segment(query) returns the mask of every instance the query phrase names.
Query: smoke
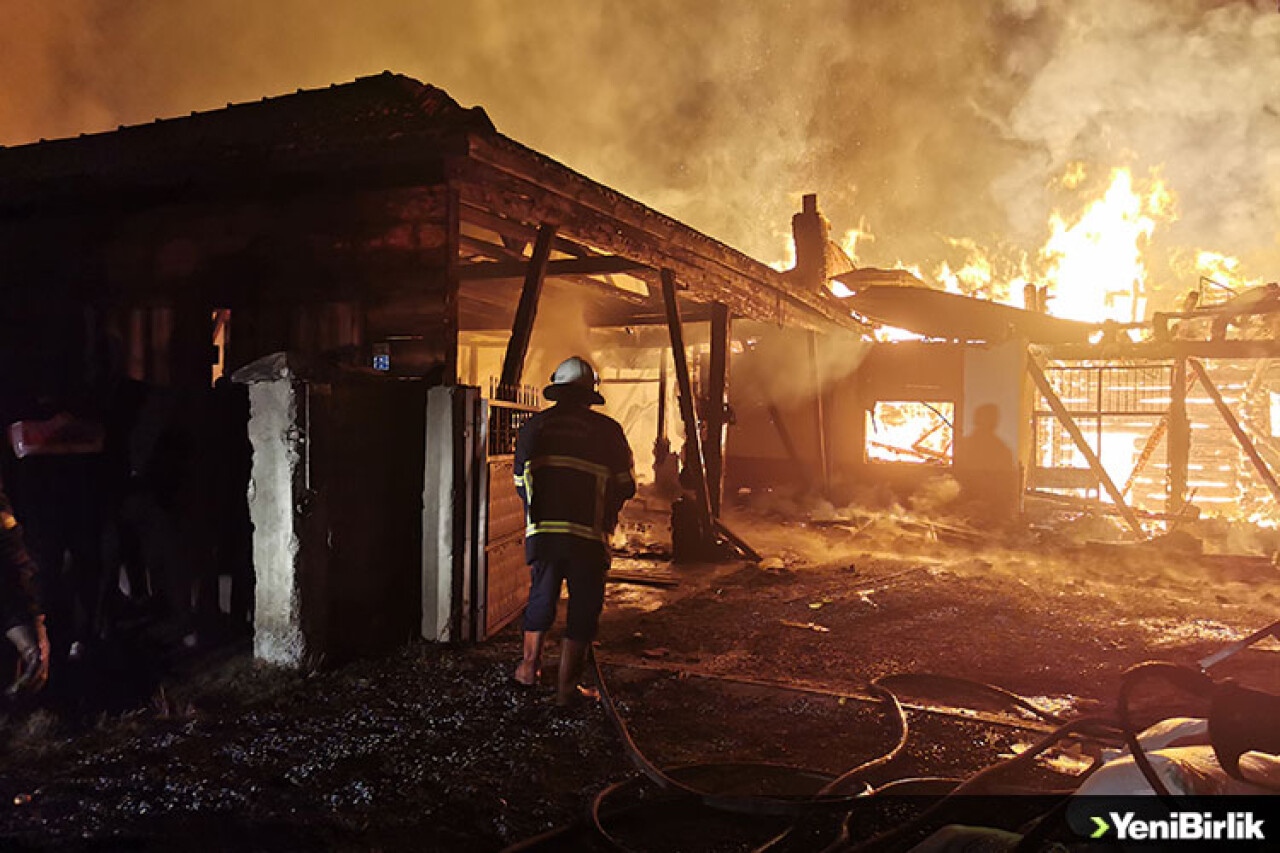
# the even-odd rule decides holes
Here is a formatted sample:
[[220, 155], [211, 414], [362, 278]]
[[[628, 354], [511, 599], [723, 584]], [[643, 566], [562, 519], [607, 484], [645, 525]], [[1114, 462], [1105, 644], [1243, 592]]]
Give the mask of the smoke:
[[[0, 0], [0, 84], [0, 144], [93, 131], [354, 78], [388, 68], [440, 85], [465, 105], [483, 104], [501, 131], [765, 261], [784, 258], [787, 225], [802, 192], [816, 191], [837, 232], [863, 223], [877, 238], [859, 246], [865, 265], [964, 266], [966, 242], [994, 248], [1005, 258], [1035, 257], [1054, 208], [1082, 207], [1085, 197], [1065, 193], [1057, 179], [1075, 162], [1101, 182], [1115, 165], [1160, 175], [1179, 199], [1180, 220], [1154, 235], [1154, 253], [1168, 258], [1206, 248], [1240, 258], [1272, 278], [1280, 267], [1280, 19], [1272, 0], [944, 0], [921, 5], [885, 0], [794, 0], [784, 3], [586, 0], [435, 2], [317, 2], [60, 0], [57, 4]], [[1173, 266], [1153, 271], [1157, 284], [1171, 285]]]

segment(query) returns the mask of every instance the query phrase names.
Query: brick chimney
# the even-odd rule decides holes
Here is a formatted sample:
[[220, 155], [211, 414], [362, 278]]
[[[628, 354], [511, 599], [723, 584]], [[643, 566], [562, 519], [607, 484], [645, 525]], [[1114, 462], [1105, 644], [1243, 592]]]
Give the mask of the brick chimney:
[[819, 292], [826, 289], [830, 274], [827, 257], [830, 224], [818, 210], [816, 194], [807, 194], [803, 196], [802, 211], [792, 217], [792, 226], [796, 257], [794, 272], [797, 283], [802, 287], [813, 292]]

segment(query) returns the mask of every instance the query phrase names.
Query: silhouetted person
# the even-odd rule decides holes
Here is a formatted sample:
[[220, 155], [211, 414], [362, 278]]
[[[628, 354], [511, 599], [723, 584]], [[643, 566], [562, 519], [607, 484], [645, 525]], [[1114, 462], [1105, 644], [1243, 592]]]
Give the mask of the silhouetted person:
[[1000, 417], [999, 408], [993, 404], [985, 404], [974, 410], [972, 431], [963, 439], [963, 452], [957, 460], [962, 486], [961, 498], [973, 519], [1000, 524], [1013, 520], [1017, 512], [1020, 485], [1016, 460], [1010, 448], [996, 433]]
[[33, 692], [42, 688], [48, 677], [50, 653], [38, 591], [36, 566], [27, 552], [23, 541], [22, 530], [3, 491], [0, 486], [0, 630], [17, 651], [19, 665], [15, 681], [5, 687], [6, 693]]
[[[13, 465], [12, 495], [24, 523], [26, 547], [42, 570], [41, 587], [53, 657], [61, 659], [70, 653], [76, 643], [94, 638], [99, 626], [103, 567], [102, 552], [103, 539], [102, 496], [103, 462], [100, 445], [100, 420], [79, 394], [75, 400], [44, 401], [23, 420], [24, 456]], [[98, 435], [99, 446], [91, 453], [80, 439], [89, 434]]]

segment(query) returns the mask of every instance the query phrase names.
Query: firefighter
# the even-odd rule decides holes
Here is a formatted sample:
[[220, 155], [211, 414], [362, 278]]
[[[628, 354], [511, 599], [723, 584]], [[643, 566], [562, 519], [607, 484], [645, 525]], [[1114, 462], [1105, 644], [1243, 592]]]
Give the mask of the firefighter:
[[18, 670], [16, 680], [5, 690], [8, 695], [41, 690], [47, 680], [50, 651], [36, 588], [36, 567], [24, 547], [21, 528], [13, 514], [8, 499], [0, 486], [0, 628], [18, 652]]
[[537, 684], [545, 635], [553, 623], [562, 582], [568, 583], [569, 599], [556, 696], [557, 705], [568, 705], [575, 699], [588, 648], [596, 636], [609, 564], [608, 542], [623, 504], [636, 493], [632, 454], [620, 423], [589, 408], [606, 402], [599, 393], [597, 373], [587, 361], [575, 355], [558, 366], [543, 394], [556, 405], [531, 417], [519, 433], [515, 457], [514, 482], [526, 509], [526, 558], [531, 568], [531, 583], [525, 615], [523, 657], [514, 678], [526, 687]]

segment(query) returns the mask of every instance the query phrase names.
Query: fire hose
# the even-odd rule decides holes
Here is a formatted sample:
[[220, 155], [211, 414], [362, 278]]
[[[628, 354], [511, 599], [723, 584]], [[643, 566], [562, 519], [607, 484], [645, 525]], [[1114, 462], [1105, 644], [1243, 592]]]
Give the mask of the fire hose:
[[[972, 788], [981, 781], [933, 777], [897, 780], [874, 790], [861, 778], [891, 763], [905, 751], [910, 733], [907, 715], [899, 699], [883, 682], [907, 679], [936, 679], [944, 685], [982, 692], [1029, 711], [1045, 721], [1058, 719], [1011, 693], [992, 685], [946, 676], [917, 675], [884, 677], [871, 684], [871, 691], [890, 710], [898, 731], [894, 745], [884, 753], [835, 776], [810, 769], [774, 764], [699, 764], [663, 769], [652, 762], [635, 743], [606, 683], [594, 651], [589, 658], [600, 692], [601, 704], [639, 775], [608, 785], [593, 798], [589, 812], [590, 824], [597, 837], [613, 848], [624, 851], [629, 848], [609, 830], [607, 822], [654, 803], [634, 805], [606, 812], [606, 805], [612, 799], [639, 786], [646, 779], [668, 796], [664, 803], [693, 803], [720, 811], [747, 815], [792, 817], [797, 821], [819, 814], [848, 815], [854, 807], [875, 793]], [[783, 772], [824, 783], [815, 794], [754, 796], [725, 794], [698, 790], [688, 780], [711, 769], [732, 769], [740, 773], [765, 774]], [[506, 849], [507, 853], [554, 848], [579, 827], [575, 823], [524, 840]], [[1014, 759], [1021, 766], [1061, 739], [1087, 727], [1087, 721], [1075, 721], [1059, 729], [1059, 736], [1039, 749], [1034, 748]], [[793, 825], [755, 849], [759, 852], [782, 850], [797, 824]], [[847, 817], [834, 844], [838, 845], [848, 837]], [[848, 792], [861, 781], [861, 790]]]
[[[790, 817], [794, 823], [756, 848], [752, 853], [781, 853], [803, 820], [819, 815], [842, 816], [836, 837], [823, 848], [823, 853], [866, 853], [890, 849], [934, 825], [945, 826], [948, 813], [967, 795], [982, 793], [1039, 793], [1062, 798], [1060, 803], [1040, 818], [1016, 849], [1029, 850], [1076, 789], [1037, 791], [1000, 785], [997, 779], [1013, 770], [1030, 766], [1036, 758], [1067, 738], [1082, 738], [1093, 743], [1127, 744], [1137, 766], [1159, 797], [1171, 797], [1139, 741], [1129, 706], [1135, 689], [1142, 682], [1157, 677], [1189, 693], [1210, 699], [1209, 728], [1214, 751], [1225, 773], [1243, 781], [1238, 760], [1248, 751], [1280, 752], [1280, 731], [1270, 723], [1280, 714], [1280, 696], [1240, 686], [1231, 680], [1215, 681], [1205, 670], [1230, 655], [1222, 652], [1205, 659], [1198, 668], [1166, 662], [1144, 662], [1131, 667], [1122, 675], [1115, 717], [1085, 717], [1064, 721], [1000, 687], [951, 676], [916, 674], [885, 676], [871, 683], [871, 690], [896, 721], [897, 739], [889, 750], [834, 777], [811, 769], [764, 763], [686, 765], [663, 769], [652, 762], [635, 743], [609, 689], [593, 650], [589, 658], [600, 692], [601, 704], [638, 775], [608, 785], [594, 797], [589, 811], [590, 825], [599, 839], [618, 851], [629, 849], [608, 827], [607, 822], [656, 805], [691, 804], [733, 814]], [[1027, 749], [964, 780], [946, 778], [902, 779], [873, 788], [862, 778], [896, 760], [906, 748], [911, 730], [902, 703], [886, 684], [911, 680], [929, 680], [947, 688], [981, 692], [1058, 726]], [[907, 791], [945, 792], [942, 798], [902, 825], [855, 844], [851, 825], [860, 806], [870, 798]], [[816, 793], [799, 795], [747, 795], [703, 791], [692, 783], [710, 770], [731, 770], [738, 774], [788, 774], [821, 785]], [[506, 853], [554, 848], [581, 827], [575, 823], [553, 829], [508, 847]], [[617, 796], [637, 789], [645, 779], [655, 785], [667, 798], [606, 810], [607, 804]], [[1279, 621], [1226, 650], [1231, 655], [1280, 630]], [[1095, 754], [1093, 763], [1078, 777], [1081, 782], [1102, 766], [1101, 754]]]

